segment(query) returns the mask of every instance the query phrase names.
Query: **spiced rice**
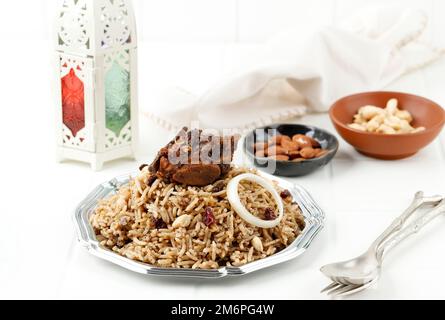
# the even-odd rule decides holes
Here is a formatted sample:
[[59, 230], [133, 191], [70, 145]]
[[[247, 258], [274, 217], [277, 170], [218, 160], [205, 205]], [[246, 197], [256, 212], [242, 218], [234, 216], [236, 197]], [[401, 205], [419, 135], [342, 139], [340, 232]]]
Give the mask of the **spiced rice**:
[[[257, 173], [253, 170], [232, 168], [224, 179], [206, 187], [190, 187], [174, 184], [168, 184], [161, 180], [151, 181], [148, 168], [144, 168], [138, 176], [130, 181], [128, 185], [121, 188], [117, 194], [101, 201], [90, 219], [98, 240], [102, 246], [128, 258], [160, 267], [175, 268], [216, 269], [225, 266], [240, 266], [272, 255], [289, 246], [298, 236], [305, 227], [304, 219], [297, 204], [284, 192], [284, 217], [279, 226], [273, 229], [262, 229], [248, 224], [233, 211], [226, 195], [226, 186], [233, 177], [245, 173]], [[268, 191], [253, 183], [242, 182], [239, 189], [240, 198], [248, 210], [265, 219], [276, 210], [276, 205]], [[274, 185], [279, 193], [286, 191]]]

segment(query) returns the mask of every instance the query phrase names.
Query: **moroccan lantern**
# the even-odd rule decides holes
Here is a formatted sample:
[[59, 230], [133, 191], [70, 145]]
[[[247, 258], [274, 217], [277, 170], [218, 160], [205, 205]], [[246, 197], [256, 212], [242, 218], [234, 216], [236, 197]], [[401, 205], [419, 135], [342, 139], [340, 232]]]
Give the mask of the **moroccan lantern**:
[[105, 162], [125, 157], [134, 157], [138, 129], [137, 84], [137, 40], [134, 15], [130, 0], [61, 0], [61, 6], [56, 19], [56, 100], [57, 114], [58, 156], [59, 160], [76, 160], [90, 163], [94, 170], [100, 170]]

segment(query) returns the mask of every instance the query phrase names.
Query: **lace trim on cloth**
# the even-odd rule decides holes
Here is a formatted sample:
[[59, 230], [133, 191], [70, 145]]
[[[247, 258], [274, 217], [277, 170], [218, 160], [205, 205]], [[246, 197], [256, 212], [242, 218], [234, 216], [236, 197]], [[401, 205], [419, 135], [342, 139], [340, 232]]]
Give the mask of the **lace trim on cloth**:
[[[259, 127], [266, 126], [271, 124], [293, 119], [303, 116], [307, 113], [307, 107], [300, 105], [282, 111], [278, 113], [274, 113], [273, 115], [264, 115], [256, 119], [249, 123], [247, 123], [241, 127], [235, 128], [245, 132], [252, 130]], [[143, 116], [154, 122], [158, 126], [169, 131], [176, 132], [181, 129], [184, 125], [177, 125], [159, 115], [155, 114], [151, 112], [143, 112]]]

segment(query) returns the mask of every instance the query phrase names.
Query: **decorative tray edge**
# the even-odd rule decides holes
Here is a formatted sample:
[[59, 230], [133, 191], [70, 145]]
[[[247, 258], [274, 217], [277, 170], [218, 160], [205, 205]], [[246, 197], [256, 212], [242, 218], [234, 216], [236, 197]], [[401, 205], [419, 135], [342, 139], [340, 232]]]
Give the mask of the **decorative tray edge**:
[[155, 267], [141, 262], [135, 261], [119, 255], [107, 249], [101, 247], [95, 237], [94, 232], [89, 222], [89, 215], [96, 206], [98, 200], [103, 198], [116, 190], [121, 186], [128, 183], [130, 175], [120, 176], [102, 184], [95, 188], [79, 205], [76, 209], [73, 216], [73, 221], [75, 225], [79, 243], [95, 256], [135, 272], [148, 275], [177, 277], [200, 278], [222, 278], [228, 276], [242, 276], [259, 270], [264, 269], [295, 259], [306, 251], [314, 240], [324, 227], [325, 214], [306, 189], [298, 185], [265, 173], [260, 172], [259, 174], [271, 180], [277, 181], [281, 187], [288, 189], [300, 207], [305, 218], [306, 227], [300, 235], [289, 247], [278, 253], [264, 259], [255, 261], [240, 267], [224, 267], [214, 270], [171, 269]]

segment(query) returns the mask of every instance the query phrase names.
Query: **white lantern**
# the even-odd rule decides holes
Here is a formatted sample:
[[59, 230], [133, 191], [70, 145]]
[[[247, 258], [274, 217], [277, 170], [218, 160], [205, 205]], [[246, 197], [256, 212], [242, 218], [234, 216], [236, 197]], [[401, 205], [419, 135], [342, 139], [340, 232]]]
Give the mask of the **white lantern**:
[[56, 94], [58, 142], [58, 156], [60, 161], [68, 159], [90, 163], [93, 169], [100, 170], [105, 162], [125, 157], [134, 157], [138, 129], [137, 86], [137, 41], [134, 14], [130, 1], [124, 0], [63, 0], [57, 17], [55, 37], [56, 43]]

